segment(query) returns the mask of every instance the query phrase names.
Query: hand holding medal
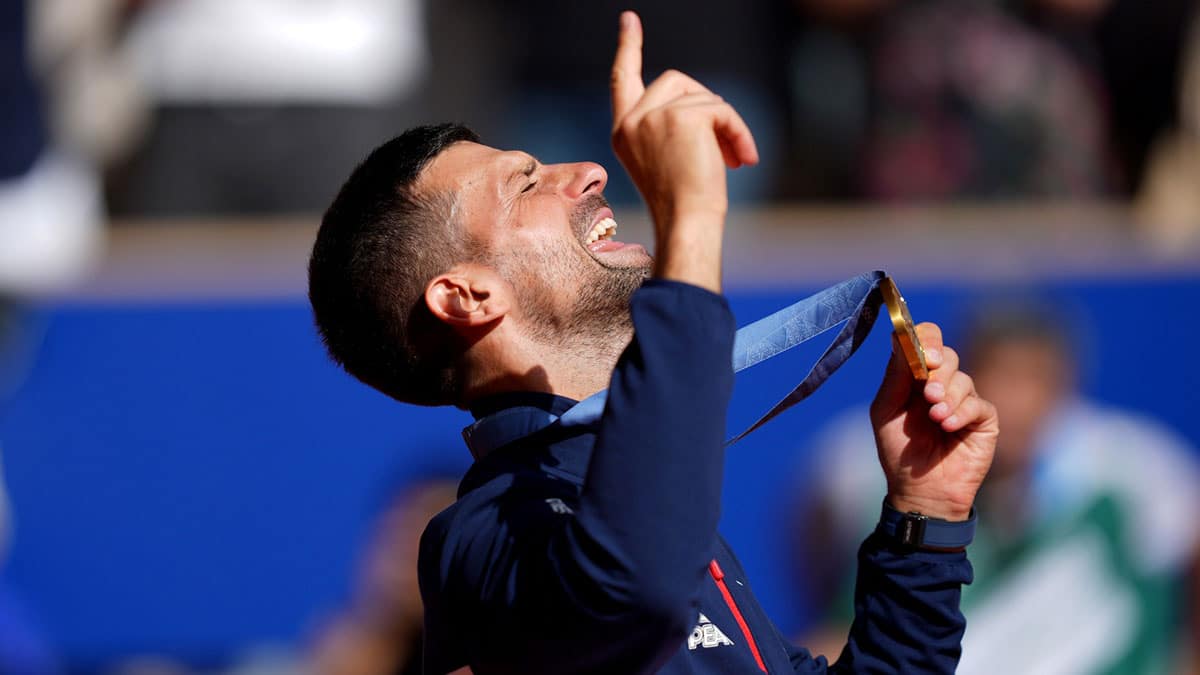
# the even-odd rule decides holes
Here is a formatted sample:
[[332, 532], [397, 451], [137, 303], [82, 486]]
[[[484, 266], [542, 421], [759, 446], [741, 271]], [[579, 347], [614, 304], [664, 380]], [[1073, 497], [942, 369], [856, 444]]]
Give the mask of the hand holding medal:
[[967, 520], [976, 493], [992, 461], [998, 429], [994, 405], [977, 395], [972, 379], [959, 369], [958, 352], [943, 343], [940, 328], [933, 323], [914, 324], [904, 301], [891, 278], [883, 278], [879, 286], [893, 323], [895, 336], [892, 358], [871, 410], [878, 452], [888, 483], [888, 504], [902, 512], [919, 512], [925, 516], [952, 521]]
[[909, 309], [891, 276], [884, 278], [880, 284], [880, 289], [892, 323], [894, 332], [915, 379], [921, 381], [926, 381], [930, 378], [924, 351], [919, 340]]

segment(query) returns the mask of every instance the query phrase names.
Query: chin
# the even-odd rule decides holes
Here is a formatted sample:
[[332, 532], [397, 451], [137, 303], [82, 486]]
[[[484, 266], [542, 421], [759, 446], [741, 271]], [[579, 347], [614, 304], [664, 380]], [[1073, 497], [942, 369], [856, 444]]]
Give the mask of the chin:
[[653, 259], [643, 247], [636, 244], [625, 245], [618, 249], [591, 253], [591, 257], [601, 266], [610, 269], [621, 269], [625, 270], [636, 269], [644, 270], [648, 275], [653, 263]]

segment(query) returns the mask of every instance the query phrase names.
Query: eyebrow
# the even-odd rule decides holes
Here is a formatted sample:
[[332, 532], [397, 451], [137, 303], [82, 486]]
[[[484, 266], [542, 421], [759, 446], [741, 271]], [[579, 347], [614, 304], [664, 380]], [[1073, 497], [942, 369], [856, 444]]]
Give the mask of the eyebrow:
[[540, 165], [540, 163], [534, 156], [528, 156], [528, 161], [509, 176], [506, 183], [510, 184], [517, 177], [522, 175], [528, 177], [532, 175]]

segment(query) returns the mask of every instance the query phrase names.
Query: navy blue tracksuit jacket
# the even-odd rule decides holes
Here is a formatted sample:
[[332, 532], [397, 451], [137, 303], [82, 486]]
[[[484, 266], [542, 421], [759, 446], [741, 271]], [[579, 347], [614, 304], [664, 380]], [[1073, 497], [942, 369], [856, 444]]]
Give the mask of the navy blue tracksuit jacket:
[[[723, 297], [686, 284], [651, 279], [635, 294], [630, 305], [636, 334], [614, 370], [605, 411], [596, 427], [567, 429], [554, 425], [479, 457], [460, 484], [458, 501], [431, 521], [420, 543], [420, 585], [426, 609], [425, 673], [440, 675], [469, 664], [475, 674], [785, 673], [856, 672], [953, 673], [966, 621], [959, 610], [960, 586], [972, 579], [965, 553], [908, 552], [894, 549], [881, 534], [872, 534], [860, 548], [854, 619], [848, 643], [835, 664], [790, 645], [762, 611], [734, 554], [718, 533], [727, 408], [734, 380], [730, 365], [735, 322]], [[478, 417], [514, 406], [535, 406], [559, 415], [575, 402], [546, 394], [505, 394], [481, 402], [472, 412]]]

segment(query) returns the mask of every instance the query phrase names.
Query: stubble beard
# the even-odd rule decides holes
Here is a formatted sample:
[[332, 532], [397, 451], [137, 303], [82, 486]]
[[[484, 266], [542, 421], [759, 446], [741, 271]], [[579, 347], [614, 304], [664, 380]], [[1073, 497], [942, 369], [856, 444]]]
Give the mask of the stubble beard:
[[[650, 266], [624, 267], [612, 266], [581, 250], [577, 242], [562, 241], [564, 245], [558, 245], [537, 251], [525, 251], [516, 262], [522, 269], [519, 273], [522, 283], [515, 284], [531, 339], [549, 348], [599, 363], [614, 363], [634, 334], [629, 305], [633, 294], [650, 274]], [[582, 233], [589, 227], [594, 213], [608, 204], [601, 196], [583, 201], [571, 216], [572, 233]], [[559, 284], [580, 288], [573, 301], [564, 309], [555, 299]]]

